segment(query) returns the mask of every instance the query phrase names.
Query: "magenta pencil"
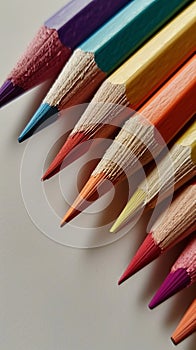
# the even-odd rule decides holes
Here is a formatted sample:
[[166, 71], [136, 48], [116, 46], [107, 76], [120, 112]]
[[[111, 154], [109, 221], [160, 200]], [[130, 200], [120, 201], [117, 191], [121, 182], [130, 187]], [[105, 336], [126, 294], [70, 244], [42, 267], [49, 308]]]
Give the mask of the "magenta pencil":
[[194, 234], [191, 240], [172, 267], [170, 272], [154, 296], [148, 306], [152, 309], [176, 293], [180, 291], [184, 288], [191, 286], [196, 280], [196, 235]]

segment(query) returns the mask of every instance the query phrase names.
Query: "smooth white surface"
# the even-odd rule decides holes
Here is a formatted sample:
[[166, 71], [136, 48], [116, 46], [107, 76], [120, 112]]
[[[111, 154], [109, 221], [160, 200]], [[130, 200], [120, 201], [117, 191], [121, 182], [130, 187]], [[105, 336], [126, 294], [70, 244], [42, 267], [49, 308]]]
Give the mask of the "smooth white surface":
[[[23, 203], [20, 185], [20, 174], [21, 162], [26, 144], [18, 144], [17, 137], [39, 104], [44, 94], [44, 87], [39, 87], [13, 102], [0, 111], [0, 158], [1, 164], [0, 199], [0, 223], [1, 227], [0, 240], [0, 349], [5, 350], [103, 350], [118, 349], [129, 350], [169, 350], [175, 348], [169, 338], [176, 325], [195, 294], [194, 287], [184, 291], [153, 311], [148, 311], [147, 304], [168, 271], [169, 267], [179, 252], [180, 247], [173, 250], [121, 286], [117, 287], [117, 281], [142, 239], [146, 217], [131, 230], [126, 236], [112, 244], [101, 248], [89, 249], [76, 249], [57, 244], [42, 234], [32, 222]], [[2, 82], [42, 22], [65, 3], [61, 0], [33, 1], [16, 0], [12, 2], [0, 2], [0, 21], [1, 49], [0, 82]], [[195, 338], [191, 337], [176, 348], [180, 350], [194, 350]], [[77, 225], [86, 226], [88, 222], [84, 215], [77, 218]], [[58, 209], [61, 215], [65, 213], [62, 198]], [[71, 185], [71, 178], [66, 177], [67, 185]], [[47, 194], [52, 197], [56, 194], [52, 192]], [[50, 192], [50, 182], [47, 186]]]

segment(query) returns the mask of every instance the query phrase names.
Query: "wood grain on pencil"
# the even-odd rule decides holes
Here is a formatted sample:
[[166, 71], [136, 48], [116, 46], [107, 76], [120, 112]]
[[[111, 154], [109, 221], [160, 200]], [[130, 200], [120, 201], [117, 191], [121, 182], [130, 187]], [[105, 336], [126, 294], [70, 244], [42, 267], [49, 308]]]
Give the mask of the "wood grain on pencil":
[[167, 153], [154, 170], [147, 176], [146, 180], [142, 182], [127, 204], [118, 218], [112, 227], [110, 232], [114, 232], [127, 222], [139, 211], [143, 210], [144, 208], [148, 209], [153, 208], [157, 203], [157, 197], [159, 202], [163, 200], [172, 193], [173, 190], [176, 190], [196, 175], [196, 122], [193, 122], [171, 148], [168, 154]]
[[173, 333], [171, 337], [172, 340], [175, 345], [179, 344], [181, 342], [189, 336], [196, 331], [196, 299], [194, 299], [194, 300], [184, 315], [177, 327]]
[[[123, 121], [123, 118], [127, 118], [127, 113], [120, 113], [128, 106], [133, 109], [137, 109], [182, 63], [186, 58], [194, 52], [196, 39], [196, 24], [194, 18], [194, 14], [196, 10], [196, 4], [192, 4], [170, 23], [135, 54], [104, 82], [81, 117], [62, 148], [52, 163], [46, 174], [45, 179], [58, 170], [64, 159], [78, 144], [95, 137], [102, 137], [103, 129], [105, 130], [104, 135], [105, 138], [111, 136], [117, 128], [115, 125]], [[111, 124], [106, 128], [105, 124]]]
[[71, 0], [61, 9], [44, 23], [16, 65], [8, 76], [6, 81], [0, 89], [0, 105], [1, 107], [26, 91], [46, 80], [50, 78], [55, 78], [63, 67], [66, 62], [77, 45], [85, 39], [94, 31], [116, 12], [128, 2], [128, 0], [109, 0], [105, 2], [105, 0]]
[[[196, 236], [194, 233], [193, 236], [172, 267], [170, 272], [162, 284], [153, 297], [148, 306], [152, 309], [175, 294], [180, 291], [184, 288], [188, 287], [195, 283], [196, 279]], [[195, 204], [196, 206], [196, 201]]]
[[120, 284], [125, 281], [159, 256], [191, 233], [195, 231], [196, 227], [195, 217], [196, 215], [196, 184], [192, 183], [186, 188], [182, 190], [179, 194], [173, 201], [168, 209], [160, 216], [151, 229], [149, 233], [138, 250], [121, 277], [118, 283]]
[[196, 70], [196, 58], [192, 57], [151, 99], [139, 110], [139, 113], [130, 118], [124, 125], [112, 144], [108, 149], [99, 163], [93, 172], [89, 180], [72, 206], [68, 211], [64, 219], [66, 222], [84, 208], [84, 202], [89, 205], [87, 201], [96, 190], [99, 183], [103, 183], [106, 179], [115, 184], [120, 181], [122, 181], [127, 174], [132, 174], [139, 169], [139, 166], [146, 164], [154, 157], [161, 152], [165, 146], [165, 142], [168, 143], [185, 123], [191, 118], [196, 110], [196, 99], [195, 101], [196, 87], [194, 73]]
[[[166, 7], [163, 0], [138, 0], [131, 2], [119, 12], [101, 28], [77, 48], [46, 97], [40, 107], [19, 137], [20, 142], [30, 135], [40, 123], [59, 111], [68, 107], [89, 101], [102, 82], [113, 71], [135, 51], [172, 16], [179, 8], [179, 4], [182, 0], [169, 1]], [[176, 22], [176, 26], [181, 36], [182, 44], [178, 54], [173, 54], [173, 56], [178, 56], [178, 62], [180, 62], [185, 53], [187, 54], [191, 52], [194, 33], [191, 28], [191, 13], [182, 17], [185, 22], [184, 29], [178, 27], [181, 23]], [[177, 47], [174, 47], [174, 52], [176, 52]], [[189, 32], [189, 36], [183, 32]], [[163, 40], [162, 45], [165, 45]]]

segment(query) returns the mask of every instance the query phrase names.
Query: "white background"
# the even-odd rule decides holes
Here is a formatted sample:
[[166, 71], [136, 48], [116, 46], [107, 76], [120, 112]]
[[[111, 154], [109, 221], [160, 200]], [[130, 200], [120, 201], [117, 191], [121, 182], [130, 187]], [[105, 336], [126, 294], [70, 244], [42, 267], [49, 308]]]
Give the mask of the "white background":
[[[183, 245], [168, 253], [136, 275], [121, 286], [117, 286], [118, 279], [144, 237], [146, 217], [121, 239], [104, 247], [92, 249], [77, 249], [58, 244], [41, 233], [30, 219], [22, 199], [20, 184], [20, 169], [22, 156], [27, 143], [18, 144], [17, 137], [40, 103], [44, 94], [44, 87], [39, 87], [0, 110], [0, 162], [1, 166], [0, 199], [0, 350], [7, 350], [106, 350], [110, 349], [137, 350], [169, 350], [174, 348], [169, 337], [195, 294], [194, 288], [187, 289], [171, 299], [153, 311], [148, 310], [147, 304], [162, 281]], [[50, 16], [64, 4], [63, 0], [31, 1], [16, 0], [12, 2], [0, 1], [0, 80], [1, 84], [19, 56], [44, 20]], [[178, 346], [179, 350], [193, 350], [195, 338], [191, 337]], [[82, 226], [86, 215], [77, 218], [77, 224]], [[68, 188], [71, 180], [67, 175], [66, 179]], [[66, 230], [71, 230], [71, 226], [67, 226]]]

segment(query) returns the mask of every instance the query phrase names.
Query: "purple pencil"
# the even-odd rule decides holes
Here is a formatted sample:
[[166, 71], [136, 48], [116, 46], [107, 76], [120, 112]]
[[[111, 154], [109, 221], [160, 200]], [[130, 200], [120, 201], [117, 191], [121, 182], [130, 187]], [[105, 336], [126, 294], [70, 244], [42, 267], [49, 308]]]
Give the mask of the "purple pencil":
[[50, 78], [55, 78], [71, 55], [74, 49], [108, 19], [131, 0], [72, 0], [44, 23], [15, 66], [0, 89], [0, 108], [4, 105], [25, 92], [46, 80]]
[[170, 272], [166, 278], [163, 283], [154, 296], [148, 306], [152, 309], [170, 297], [184, 288], [188, 287], [193, 284], [196, 280], [196, 235], [194, 235], [189, 243], [179, 257], [172, 267]]

